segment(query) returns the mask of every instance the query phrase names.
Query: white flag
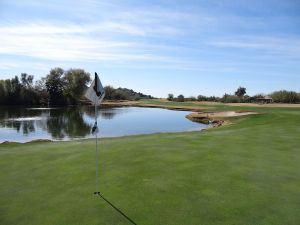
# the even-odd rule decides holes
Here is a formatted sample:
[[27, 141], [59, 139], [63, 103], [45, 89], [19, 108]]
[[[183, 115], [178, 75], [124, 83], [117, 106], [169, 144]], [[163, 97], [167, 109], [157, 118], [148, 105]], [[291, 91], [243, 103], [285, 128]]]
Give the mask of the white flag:
[[85, 94], [85, 97], [94, 103], [95, 105], [99, 105], [102, 101], [105, 95], [105, 92], [100, 80], [96, 72], [95, 74], [95, 78], [91, 85], [88, 89]]

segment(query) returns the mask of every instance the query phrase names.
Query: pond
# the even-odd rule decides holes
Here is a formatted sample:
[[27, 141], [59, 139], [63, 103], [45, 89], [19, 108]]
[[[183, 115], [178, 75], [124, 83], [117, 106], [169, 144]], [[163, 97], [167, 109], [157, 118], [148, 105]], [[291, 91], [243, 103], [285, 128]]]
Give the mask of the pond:
[[[18, 107], [0, 108], [0, 143], [5, 141], [26, 142], [39, 139], [62, 140], [67, 140], [83, 138], [89, 138], [94, 137], [91, 133], [91, 129], [94, 123], [94, 115], [95, 117], [94, 107], [90, 106], [82, 107], [52, 108], [22, 108]], [[207, 128], [207, 125], [193, 122], [184, 117], [190, 112], [184, 111], [177, 111], [164, 109], [154, 108], [126, 107], [120, 107], [116, 108], [101, 108], [99, 112], [98, 123], [100, 128], [99, 137], [113, 137], [129, 135], [145, 134], [163, 132], [171, 132], [194, 131]]]

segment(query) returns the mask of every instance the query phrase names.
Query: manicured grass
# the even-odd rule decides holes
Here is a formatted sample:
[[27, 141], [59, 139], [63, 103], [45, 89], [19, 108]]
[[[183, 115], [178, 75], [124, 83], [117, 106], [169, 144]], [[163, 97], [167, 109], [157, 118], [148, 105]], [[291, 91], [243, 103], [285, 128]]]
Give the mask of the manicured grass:
[[[254, 109], [262, 114], [233, 119], [232, 125], [201, 132], [144, 135], [101, 140], [100, 184], [103, 195], [139, 224], [159, 225], [178, 224], [196, 224], [207, 225], [230, 224], [253, 225], [276, 224], [281, 225], [300, 224], [300, 109], [235, 107], [220, 105], [215, 110], [234, 109]], [[94, 140], [45, 143], [9, 144], [0, 145], [0, 224], [60, 225], [128, 224], [128, 222], [101, 199], [93, 195], [95, 182], [94, 147]]]

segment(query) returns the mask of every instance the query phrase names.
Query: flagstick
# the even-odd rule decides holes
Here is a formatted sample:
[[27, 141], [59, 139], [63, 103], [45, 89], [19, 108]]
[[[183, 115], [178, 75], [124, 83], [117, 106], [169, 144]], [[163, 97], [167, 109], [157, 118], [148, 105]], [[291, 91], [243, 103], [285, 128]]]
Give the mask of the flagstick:
[[[98, 150], [98, 145], [97, 130], [95, 135], [96, 143], [96, 192], [95, 190], [94, 194], [100, 194], [99, 188], [98, 175], [99, 166], [98, 157], [99, 159]], [[98, 112], [97, 108], [97, 104], [95, 102], [95, 124], [98, 128], [97, 122]]]
[[100, 80], [96, 72], [95, 73], [95, 78], [91, 86], [90, 86], [86, 92], [85, 97], [91, 101], [94, 102], [95, 106], [95, 123], [92, 129], [92, 133], [96, 132], [95, 133], [96, 151], [96, 189], [94, 193], [95, 195], [99, 195], [102, 199], [112, 207], [123, 216], [130, 222], [135, 225], [137, 224], [131, 219], [128, 216], [115, 206], [109, 201], [100, 193], [99, 186], [98, 178], [99, 162], [98, 164], [99, 159], [98, 148], [98, 144], [97, 133], [99, 129], [97, 127], [97, 121], [98, 115], [97, 104], [99, 104], [99, 107], [105, 95], [105, 92]]

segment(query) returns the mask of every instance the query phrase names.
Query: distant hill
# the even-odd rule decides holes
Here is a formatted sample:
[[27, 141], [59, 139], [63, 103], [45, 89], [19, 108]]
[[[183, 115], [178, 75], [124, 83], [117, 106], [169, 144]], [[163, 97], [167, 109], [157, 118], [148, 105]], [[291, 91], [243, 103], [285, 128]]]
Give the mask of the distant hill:
[[155, 98], [153, 96], [144, 94], [140, 92], [135, 92], [135, 91], [131, 89], [123, 88], [120, 87], [116, 90], [122, 92], [127, 96], [129, 96], [129, 98], [136, 99], [151, 99]]
[[108, 100], [134, 100], [147, 99], [151, 99], [155, 98], [153, 96], [144, 94], [140, 92], [135, 92], [134, 90], [120, 87], [116, 89], [111, 86], [106, 86], [105, 89], [105, 94], [106, 92], [105, 99]]

